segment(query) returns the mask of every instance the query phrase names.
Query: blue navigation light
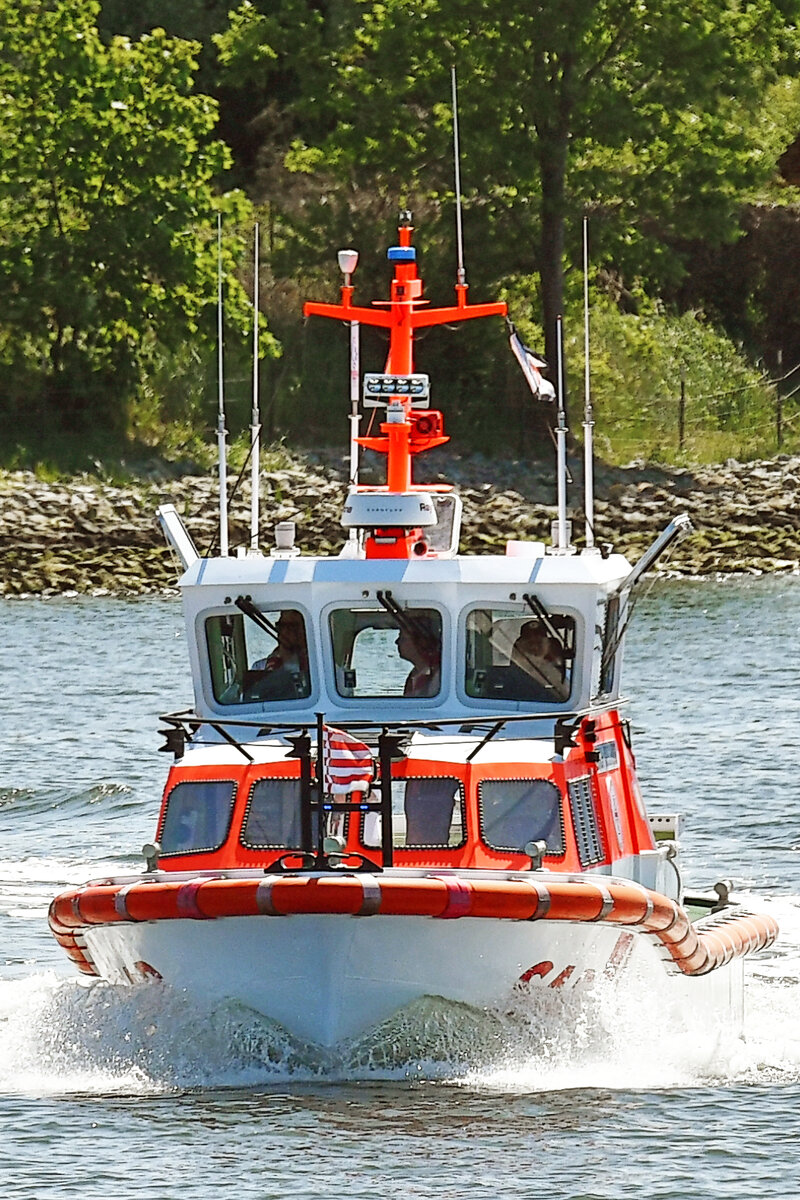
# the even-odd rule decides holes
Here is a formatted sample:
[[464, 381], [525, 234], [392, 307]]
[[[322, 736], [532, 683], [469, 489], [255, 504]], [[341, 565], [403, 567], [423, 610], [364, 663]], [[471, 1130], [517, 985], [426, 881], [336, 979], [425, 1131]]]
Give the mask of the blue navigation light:
[[407, 263], [416, 261], [416, 248], [412, 246], [392, 246], [387, 251], [387, 259], [391, 262]]

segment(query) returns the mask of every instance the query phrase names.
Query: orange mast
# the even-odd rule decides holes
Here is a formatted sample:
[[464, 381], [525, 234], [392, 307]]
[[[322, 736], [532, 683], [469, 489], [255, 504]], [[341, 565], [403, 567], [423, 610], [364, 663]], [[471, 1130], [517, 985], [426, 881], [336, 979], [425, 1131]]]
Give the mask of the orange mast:
[[[387, 251], [387, 258], [395, 266], [389, 301], [374, 302], [384, 307], [363, 307], [352, 304], [353, 287], [348, 283], [341, 287], [341, 304], [307, 302], [303, 307], [304, 316], [320, 316], [350, 322], [354, 321], [390, 330], [390, 342], [385, 371], [387, 375], [406, 376], [414, 373], [413, 343], [415, 329], [508, 313], [504, 302], [471, 305], [467, 303], [467, 283], [456, 283], [456, 306], [426, 308], [427, 301], [422, 299], [423, 283], [417, 272], [416, 251], [412, 243], [413, 225], [402, 218], [398, 230], [398, 244]], [[387, 455], [387, 493], [407, 493], [415, 490], [411, 477], [412, 456], [449, 440], [441, 431], [441, 415], [437, 412], [414, 412], [410, 395], [387, 396], [390, 406], [386, 421], [381, 424], [381, 436], [356, 438], [360, 445]]]

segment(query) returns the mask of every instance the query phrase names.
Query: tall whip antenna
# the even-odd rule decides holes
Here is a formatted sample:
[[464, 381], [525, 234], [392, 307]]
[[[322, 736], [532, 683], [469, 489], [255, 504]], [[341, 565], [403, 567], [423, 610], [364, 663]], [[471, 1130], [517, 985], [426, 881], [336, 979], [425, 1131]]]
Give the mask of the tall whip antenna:
[[221, 213], [217, 214], [218, 283], [218, 415], [217, 436], [218, 448], [219, 494], [220, 554], [225, 557], [229, 555], [228, 535], [227, 470], [226, 439], [228, 434], [225, 425], [223, 361], [223, 293], [222, 270], [222, 223]]
[[457, 284], [461, 287], [466, 287], [466, 275], [464, 263], [462, 219], [461, 185], [460, 172], [460, 154], [457, 93], [456, 68], [454, 64], [451, 68], [451, 80], [453, 123], [455, 184], [456, 198], [456, 224], [458, 257]]
[[558, 404], [557, 439], [557, 512], [555, 549], [565, 553], [569, 548], [569, 534], [567, 520], [567, 503], [566, 494], [567, 472], [566, 449], [567, 428], [566, 421], [563, 340], [563, 319], [559, 314], [556, 324], [558, 359]]
[[594, 490], [593, 467], [593, 429], [594, 425], [590, 386], [590, 342], [589, 319], [588, 252], [588, 217], [583, 218], [583, 263], [584, 285], [584, 350], [585, 364], [584, 395], [585, 399], [583, 428], [584, 432], [584, 499], [585, 521], [585, 544], [588, 549], [594, 547]]
[[254, 553], [258, 551], [260, 500], [260, 425], [259, 402], [259, 225], [256, 221], [254, 231], [253, 334], [253, 391], [251, 421], [251, 525], [250, 548]]

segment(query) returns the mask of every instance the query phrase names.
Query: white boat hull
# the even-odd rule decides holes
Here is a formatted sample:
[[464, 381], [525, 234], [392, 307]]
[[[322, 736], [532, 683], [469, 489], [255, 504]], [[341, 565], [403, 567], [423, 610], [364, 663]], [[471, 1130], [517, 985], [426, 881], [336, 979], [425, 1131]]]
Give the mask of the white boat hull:
[[[423, 997], [439, 997], [481, 1010], [505, 1007], [543, 989], [589, 993], [623, 984], [656, 1007], [655, 1019], [665, 1026], [692, 1020], [696, 1033], [738, 1032], [742, 1018], [743, 966], [739, 958], [698, 979], [672, 974], [660, 945], [646, 933], [595, 924], [477, 919], [452, 921], [413, 916], [354, 917], [332, 914], [300, 914], [285, 918], [235, 917], [210, 921], [158, 921], [99, 926], [84, 930], [86, 947], [100, 976], [117, 985], [156, 976], [205, 1005], [234, 1001], [282, 1025], [294, 1038], [328, 1047], [364, 1034]], [[697, 1026], [698, 1015], [705, 1013], [708, 1019]]]

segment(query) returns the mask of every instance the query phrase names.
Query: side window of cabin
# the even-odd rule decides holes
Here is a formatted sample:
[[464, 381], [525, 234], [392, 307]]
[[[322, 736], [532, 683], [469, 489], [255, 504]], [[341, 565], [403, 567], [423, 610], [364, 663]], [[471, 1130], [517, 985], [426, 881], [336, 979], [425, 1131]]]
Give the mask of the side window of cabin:
[[379, 607], [349, 607], [335, 610], [329, 615], [337, 691], [340, 696], [350, 698], [375, 697], [396, 697], [431, 698], [439, 694], [441, 688], [442, 618], [436, 610], [421, 608], [398, 608], [396, 614]]
[[266, 778], [255, 781], [250, 794], [241, 839], [243, 845], [250, 848], [302, 848], [301, 801], [301, 784], [299, 778]]
[[[455, 777], [427, 777], [396, 779], [392, 780], [392, 817], [393, 843], [396, 848], [453, 848], [464, 844], [464, 831], [463, 794], [460, 781]], [[362, 836], [364, 845], [378, 848], [381, 844], [381, 815], [376, 813], [368, 813], [364, 815]]]
[[548, 855], [564, 855], [564, 837], [560, 791], [553, 782], [543, 779], [483, 780], [479, 785], [479, 807], [482, 839], [493, 849], [522, 851], [528, 842], [545, 841]]
[[615, 594], [610, 597], [606, 608], [605, 619], [602, 637], [602, 649], [598, 690], [598, 695], [603, 695], [609, 693], [613, 687], [620, 636], [619, 620], [620, 616], [620, 598]]
[[206, 636], [214, 697], [218, 704], [227, 705], [294, 701], [308, 697], [312, 693], [305, 619], [297, 609], [285, 609], [258, 611], [258, 620], [242, 613], [210, 616], [206, 621]]
[[466, 617], [466, 655], [464, 687], [469, 697], [537, 703], [563, 703], [570, 696], [575, 650], [575, 620], [563, 614], [548, 614], [547, 619], [515, 609], [482, 609], [472, 609]]
[[221, 847], [228, 835], [236, 786], [231, 780], [192, 780], [179, 783], [169, 792], [165, 814], [158, 837], [164, 856], [215, 850]]

